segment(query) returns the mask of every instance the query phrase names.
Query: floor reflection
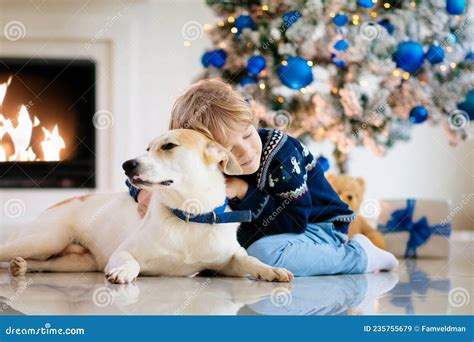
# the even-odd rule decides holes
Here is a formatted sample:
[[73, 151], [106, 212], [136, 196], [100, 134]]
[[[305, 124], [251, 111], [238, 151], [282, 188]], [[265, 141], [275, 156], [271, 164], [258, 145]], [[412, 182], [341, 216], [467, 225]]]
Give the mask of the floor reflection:
[[406, 260], [406, 272], [408, 277], [408, 281], [399, 282], [390, 293], [390, 301], [393, 305], [404, 309], [404, 314], [415, 314], [416, 312], [413, 302], [413, 297], [428, 297], [428, 290], [434, 290], [441, 293], [448, 294], [451, 288], [451, 284], [449, 279], [433, 279], [429, 277], [427, 273], [420, 269], [417, 265], [417, 260]]
[[473, 274], [474, 256], [471, 239], [460, 242], [454, 241], [449, 259], [402, 260], [396, 272], [354, 275], [341, 275], [297, 278], [290, 284], [261, 282], [247, 279], [193, 277], [195, 278], [140, 277], [136, 284], [122, 285], [108, 284], [101, 273], [70, 274], [62, 273], [38, 273], [19, 278], [12, 277], [4, 270], [0, 270], [0, 315], [194, 315], [362, 315], [399, 314], [473, 315], [473, 295], [474, 279]]
[[194, 315], [224, 315], [247, 314], [272, 315], [331, 315], [361, 313], [368, 312], [376, 299], [394, 287], [397, 281], [396, 275], [392, 273], [385, 273], [361, 275], [350, 275], [298, 278], [291, 284], [263, 282], [245, 279], [196, 277], [192, 278], [140, 278], [136, 284], [122, 285], [113, 285], [104, 281], [101, 273], [78, 274], [30, 274], [20, 278], [14, 278], [4, 273], [0, 287], [0, 305], [4, 314], [113, 314]]

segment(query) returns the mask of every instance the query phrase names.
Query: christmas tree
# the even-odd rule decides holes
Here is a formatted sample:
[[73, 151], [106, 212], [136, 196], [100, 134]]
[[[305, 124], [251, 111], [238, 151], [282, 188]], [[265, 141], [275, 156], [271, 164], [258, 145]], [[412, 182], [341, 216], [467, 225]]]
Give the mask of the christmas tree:
[[221, 77], [252, 98], [259, 114], [261, 124], [280, 128], [301, 139], [328, 139], [335, 144], [334, 154], [340, 170], [345, 173], [347, 157], [354, 146], [365, 146], [378, 155], [383, 155], [396, 141], [409, 139], [411, 126], [427, 121], [444, 125], [450, 144], [454, 145], [466, 138], [469, 122], [474, 116], [474, 42], [474, 6], [463, 0], [402, 1], [382, 0], [334, 1], [312, 0], [273, 0], [223, 1], [209, 0], [207, 2], [221, 19], [216, 25], [207, 27], [208, 34], [214, 46], [203, 54], [202, 62], [206, 69], [201, 77]]

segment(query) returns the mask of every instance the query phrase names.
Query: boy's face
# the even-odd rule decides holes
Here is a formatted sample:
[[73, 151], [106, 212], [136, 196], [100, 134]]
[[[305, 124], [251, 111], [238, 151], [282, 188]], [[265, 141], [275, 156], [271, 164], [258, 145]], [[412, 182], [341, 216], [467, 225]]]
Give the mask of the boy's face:
[[256, 129], [252, 124], [248, 126], [243, 126], [239, 128], [237, 133], [230, 135], [228, 140], [224, 144], [218, 135], [216, 138], [219, 143], [220, 143], [232, 153], [237, 160], [244, 174], [253, 174], [259, 169], [262, 149], [262, 143], [259, 135]]

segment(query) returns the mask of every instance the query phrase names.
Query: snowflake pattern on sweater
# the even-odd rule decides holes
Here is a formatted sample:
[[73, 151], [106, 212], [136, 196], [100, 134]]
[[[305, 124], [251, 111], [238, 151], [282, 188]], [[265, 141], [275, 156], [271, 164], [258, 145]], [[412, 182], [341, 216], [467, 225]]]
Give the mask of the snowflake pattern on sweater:
[[355, 214], [349, 208], [339, 197], [327, 181], [321, 167], [305, 145], [298, 140], [278, 130], [270, 129], [260, 129], [259, 134], [262, 141], [262, 151], [260, 167], [255, 174], [240, 177], [248, 182], [249, 188], [243, 200], [235, 200], [230, 202], [231, 207], [235, 210], [251, 209], [253, 214], [251, 223], [242, 223], [238, 233], [239, 242], [246, 247], [263, 236], [284, 233], [300, 233], [304, 231], [309, 223], [328, 222], [333, 222], [337, 230], [347, 233], [349, 222], [355, 218]]

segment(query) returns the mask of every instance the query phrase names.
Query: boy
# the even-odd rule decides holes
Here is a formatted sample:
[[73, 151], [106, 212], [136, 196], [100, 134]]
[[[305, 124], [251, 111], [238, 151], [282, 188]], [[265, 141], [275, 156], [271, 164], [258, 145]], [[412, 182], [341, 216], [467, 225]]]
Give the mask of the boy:
[[[320, 166], [308, 149], [297, 140], [280, 131], [271, 129], [256, 129], [256, 116], [251, 107], [241, 95], [224, 82], [217, 79], [201, 80], [191, 86], [186, 93], [177, 99], [172, 111], [170, 129], [187, 128], [196, 130], [215, 140], [231, 151], [243, 169], [243, 175], [238, 177], [227, 177], [226, 188], [230, 206], [235, 210], [252, 210], [252, 223], [242, 223], [238, 233], [238, 240], [248, 253], [269, 265], [288, 269], [296, 276], [307, 276], [328, 274], [373, 272], [379, 270], [390, 270], [398, 266], [398, 261], [392, 254], [376, 247], [365, 236], [358, 234], [347, 242], [348, 225], [356, 217], [328, 183]], [[127, 183], [131, 194], [139, 204], [138, 209], [142, 215], [146, 212], [150, 194], [139, 190]]]

